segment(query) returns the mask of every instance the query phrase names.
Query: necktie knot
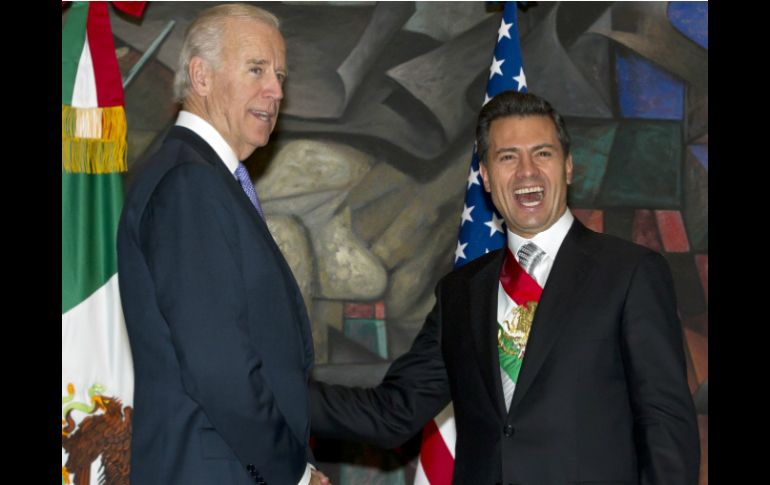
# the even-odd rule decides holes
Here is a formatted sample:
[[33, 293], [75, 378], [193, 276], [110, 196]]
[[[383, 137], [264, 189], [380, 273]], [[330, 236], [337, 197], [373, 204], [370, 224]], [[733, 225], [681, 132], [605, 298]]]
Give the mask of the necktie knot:
[[532, 277], [535, 268], [542, 260], [545, 255], [545, 252], [535, 244], [531, 242], [528, 242], [522, 245], [518, 251], [519, 262], [523, 269]]
[[235, 175], [247, 196], [261, 217], [264, 219], [264, 214], [260, 204], [253, 184], [246, 168], [244, 164], [239, 162], [238, 166], [235, 171]]

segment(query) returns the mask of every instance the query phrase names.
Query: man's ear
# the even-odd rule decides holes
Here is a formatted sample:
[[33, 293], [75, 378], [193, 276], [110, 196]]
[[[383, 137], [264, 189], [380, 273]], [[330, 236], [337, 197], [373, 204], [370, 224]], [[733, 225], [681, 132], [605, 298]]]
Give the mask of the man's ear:
[[572, 183], [573, 173], [573, 164], [572, 155], [570, 154], [567, 158], [565, 162], [566, 180], [566, 181], [568, 185]]
[[209, 63], [202, 58], [194, 55], [189, 62], [188, 72], [191, 82], [191, 89], [199, 96], [204, 97], [210, 94], [212, 85], [213, 71]]
[[484, 188], [487, 192], [491, 192], [491, 191], [488, 179], [488, 175], [485, 161], [481, 160], [479, 162], [479, 167], [480, 175], [482, 179]]

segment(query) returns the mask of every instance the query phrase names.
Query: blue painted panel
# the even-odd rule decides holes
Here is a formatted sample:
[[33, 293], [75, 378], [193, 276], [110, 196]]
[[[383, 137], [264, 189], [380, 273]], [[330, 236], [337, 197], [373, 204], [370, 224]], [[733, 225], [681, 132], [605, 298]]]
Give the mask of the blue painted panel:
[[685, 2], [675, 1], [669, 2], [668, 11], [668, 16], [672, 25], [686, 36], [697, 43], [702, 47], [708, 49], [708, 2]]
[[616, 63], [619, 103], [622, 117], [669, 120], [682, 120], [684, 109], [684, 83], [677, 78], [648, 61], [629, 51], [625, 53], [618, 52]]

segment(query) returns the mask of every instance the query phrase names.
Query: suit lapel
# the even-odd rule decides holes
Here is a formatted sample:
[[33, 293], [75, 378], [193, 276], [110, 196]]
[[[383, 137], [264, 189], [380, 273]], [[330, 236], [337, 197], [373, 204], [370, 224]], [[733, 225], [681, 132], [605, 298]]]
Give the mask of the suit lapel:
[[580, 290], [592, 267], [591, 260], [586, 251], [584, 239], [590, 232], [576, 219], [560, 247], [539, 303], [527, 344], [526, 352], [512, 400], [510, 411], [514, 410], [527, 392], [553, 347], [563, 328], [568, 315], [579, 302]]
[[296, 302], [297, 314], [297, 322], [303, 342], [303, 354], [305, 358], [305, 368], [309, 369], [313, 364], [314, 357], [309, 319], [305, 307], [304, 301], [292, 271], [274, 240], [265, 220], [261, 217], [254, 207], [238, 181], [210, 145], [192, 130], [179, 126], [172, 126], [168, 136], [181, 139], [195, 148], [206, 161], [215, 167], [227, 186], [234, 194], [234, 198], [249, 216], [251, 221], [263, 232], [273, 255], [281, 268], [288, 291], [293, 295]]
[[505, 406], [500, 373], [497, 345], [497, 301], [499, 276], [505, 251], [499, 249], [498, 254], [494, 257], [469, 280], [470, 308], [471, 324], [476, 350], [476, 357], [491, 400], [500, 417], [505, 415]]
[[235, 199], [238, 203], [245, 211], [256, 225], [269, 233], [266, 223], [259, 215], [243, 190], [240, 184], [211, 146], [202, 138], [190, 129], [179, 126], [173, 126], [169, 133], [169, 137], [173, 137], [181, 139], [195, 148], [208, 163], [215, 167], [227, 186], [235, 195]]

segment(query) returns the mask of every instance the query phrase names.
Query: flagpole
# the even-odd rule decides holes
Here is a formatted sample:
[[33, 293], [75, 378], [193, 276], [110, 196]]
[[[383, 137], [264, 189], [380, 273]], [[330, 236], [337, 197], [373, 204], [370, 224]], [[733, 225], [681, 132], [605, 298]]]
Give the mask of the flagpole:
[[151, 44], [147, 50], [131, 68], [122, 81], [123, 89], [125, 90], [139, 72], [158, 49], [162, 43], [174, 27], [177, 21], [171, 19], [161, 33], [156, 38]]

